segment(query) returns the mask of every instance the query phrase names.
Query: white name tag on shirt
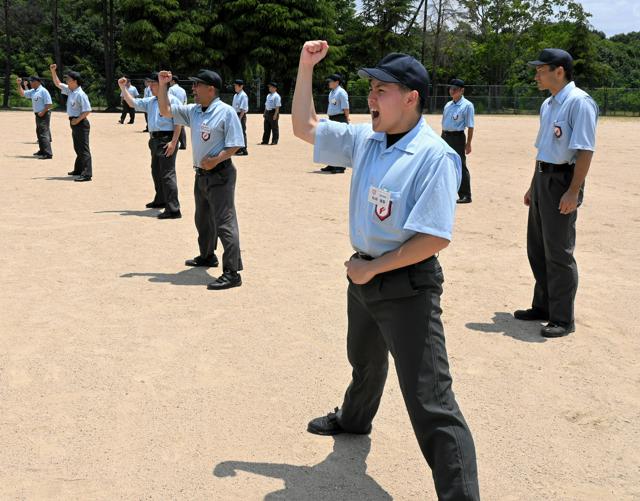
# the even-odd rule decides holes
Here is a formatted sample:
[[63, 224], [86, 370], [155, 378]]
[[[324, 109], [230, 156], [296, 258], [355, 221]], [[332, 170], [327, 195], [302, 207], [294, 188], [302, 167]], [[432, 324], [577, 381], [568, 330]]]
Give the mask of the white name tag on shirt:
[[388, 210], [390, 203], [391, 199], [389, 191], [371, 186], [369, 190], [368, 199], [369, 202], [372, 203], [385, 212]]

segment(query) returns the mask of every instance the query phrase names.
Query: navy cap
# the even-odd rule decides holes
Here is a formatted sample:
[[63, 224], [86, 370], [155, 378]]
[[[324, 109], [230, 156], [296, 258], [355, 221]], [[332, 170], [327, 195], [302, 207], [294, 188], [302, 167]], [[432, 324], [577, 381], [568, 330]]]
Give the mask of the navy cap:
[[176, 82], [177, 84], [179, 80], [178, 75], [174, 74], [172, 74], [172, 81]]
[[548, 48], [542, 50], [539, 54], [537, 60], [529, 61], [528, 64], [532, 66], [551, 65], [563, 67], [566, 70], [571, 70], [573, 67], [573, 58], [567, 51], [556, 48]]
[[362, 78], [371, 78], [379, 80], [383, 82], [401, 84], [410, 89], [418, 91], [421, 98], [426, 101], [428, 96], [429, 76], [427, 71], [421, 63], [411, 56], [401, 53], [390, 53], [379, 61], [374, 68], [363, 68], [358, 71], [358, 75]]
[[73, 71], [68, 71], [65, 76], [70, 78], [76, 81], [80, 84], [81, 82], [81, 76], [79, 72]]
[[451, 87], [465, 88], [465, 84], [464, 80], [456, 78], [452, 78], [447, 86]]
[[202, 69], [193, 77], [189, 77], [189, 80], [206, 84], [207, 85], [212, 86], [220, 90], [222, 89], [222, 80], [219, 74], [211, 70]]
[[278, 84], [274, 81], [272, 81], [268, 83], [268, 86], [272, 86], [273, 87], [278, 88]]
[[28, 80], [32, 82], [35, 81], [41, 82], [41, 78], [38, 76], [37, 75], [33, 75], [28, 78]]
[[244, 85], [244, 80], [240, 79], [236, 79], [235, 81], [234, 79], [234, 84], [239, 85]]
[[326, 81], [329, 82], [329, 81], [333, 81], [342, 82], [342, 76], [339, 74], [335, 73], [327, 77]]
[[159, 82], [159, 79], [158, 72], [152, 72], [152, 73], [144, 79], [148, 81]]

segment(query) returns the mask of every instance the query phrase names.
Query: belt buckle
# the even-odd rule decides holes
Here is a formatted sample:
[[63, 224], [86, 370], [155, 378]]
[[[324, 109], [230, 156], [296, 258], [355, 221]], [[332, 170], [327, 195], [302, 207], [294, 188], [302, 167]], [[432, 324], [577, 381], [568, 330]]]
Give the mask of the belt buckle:
[[541, 161], [537, 161], [536, 163], [537, 165], [537, 169], [539, 173], [542, 173], [543, 172], [542, 167], [542, 163]]

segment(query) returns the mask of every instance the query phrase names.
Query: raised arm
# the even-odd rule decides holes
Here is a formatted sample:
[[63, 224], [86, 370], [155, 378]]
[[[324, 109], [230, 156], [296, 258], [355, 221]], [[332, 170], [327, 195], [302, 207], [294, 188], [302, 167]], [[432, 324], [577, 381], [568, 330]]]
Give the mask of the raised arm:
[[163, 70], [158, 73], [159, 88], [157, 97], [158, 99], [159, 113], [164, 117], [173, 118], [171, 107], [168, 95], [168, 85], [172, 79], [172, 73], [169, 71]]
[[118, 80], [118, 84], [121, 90], [122, 96], [124, 101], [126, 101], [129, 106], [133, 108], [135, 105], [133, 96], [129, 92], [127, 86], [127, 77], [123, 77]]
[[22, 78], [18, 77], [17, 77], [16, 81], [19, 94], [23, 97], [24, 97], [24, 91]]
[[50, 69], [52, 80], [55, 86], [59, 88], [60, 89], [62, 89], [62, 83], [58, 77], [57, 72], [57, 65], [55, 64], [50, 64]]
[[301, 50], [298, 72], [292, 105], [292, 122], [294, 135], [299, 138], [311, 144], [315, 143], [315, 132], [318, 121], [313, 100], [312, 89], [313, 67], [325, 57], [329, 49], [329, 44], [325, 41], [307, 41]]

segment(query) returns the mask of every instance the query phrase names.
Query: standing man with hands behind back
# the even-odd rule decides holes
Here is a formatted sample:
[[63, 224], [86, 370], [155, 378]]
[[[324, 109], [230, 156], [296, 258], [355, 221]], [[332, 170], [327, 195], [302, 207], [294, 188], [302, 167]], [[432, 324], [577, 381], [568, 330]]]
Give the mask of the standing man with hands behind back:
[[219, 97], [222, 87], [222, 79], [215, 71], [201, 69], [196, 76], [191, 78], [195, 105], [170, 104], [167, 92], [167, 84], [173, 79], [170, 71], [159, 72], [159, 86], [158, 99], [160, 114], [165, 117], [174, 119], [174, 124], [190, 126], [194, 168], [196, 172], [194, 188], [195, 208], [195, 222], [198, 233], [199, 255], [184, 262], [188, 266], [219, 266], [215, 253], [218, 235], [224, 248], [223, 261], [223, 274], [206, 288], [213, 290], [220, 290], [240, 286], [242, 282], [239, 272], [243, 269], [240, 250], [239, 233], [234, 199], [237, 171], [230, 158], [244, 145], [241, 125], [237, 115], [232, 107], [222, 102]]
[[90, 125], [88, 117], [92, 109], [88, 97], [81, 87], [81, 76], [78, 72], [70, 71], [65, 75], [66, 84], [63, 84], [59, 79], [56, 72], [57, 68], [57, 64], [51, 64], [50, 67], [53, 82], [62, 92], [62, 94], [67, 95], [67, 112], [71, 127], [74, 150], [76, 154], [76, 158], [73, 171], [67, 174], [78, 176], [74, 181], [78, 182], [92, 181], [92, 159], [89, 144]]
[[514, 311], [514, 317], [519, 320], [543, 320], [548, 322], [541, 330], [541, 335], [550, 338], [566, 336], [575, 330], [574, 313], [574, 304], [578, 283], [578, 271], [573, 253], [575, 246], [577, 208], [582, 204], [584, 184], [595, 149], [595, 133], [599, 109], [593, 99], [573, 83], [573, 60], [569, 53], [561, 49], [550, 48], [542, 50], [537, 60], [528, 63], [536, 69], [535, 80], [540, 90], [547, 90], [552, 94], [540, 107], [540, 126], [535, 145], [538, 150], [533, 177], [524, 198], [524, 204], [529, 207], [527, 235], [527, 250], [529, 261], [535, 280], [535, 284], [531, 309]]
[[429, 82], [426, 69], [411, 56], [395, 53], [387, 55], [375, 67], [360, 69], [359, 76], [370, 79], [369, 106], [372, 124], [355, 125], [317, 120], [312, 95], [313, 68], [327, 55], [329, 48], [326, 41], [305, 42], [301, 53], [292, 110], [293, 129], [295, 136], [314, 145], [314, 161], [353, 168], [350, 195], [349, 235], [355, 252], [345, 264], [348, 281], [347, 304], [347, 355], [352, 368], [352, 379], [340, 409], [312, 420], [307, 431], [320, 435], [333, 435], [343, 433], [368, 434], [380, 403], [387, 375], [389, 350], [393, 356], [403, 398], [421, 450], [431, 468], [439, 500], [479, 500], [476, 459], [472, 436], [453, 394], [440, 307], [443, 277], [436, 254], [447, 247], [451, 238], [460, 174], [460, 158], [424, 121], [422, 113]]

